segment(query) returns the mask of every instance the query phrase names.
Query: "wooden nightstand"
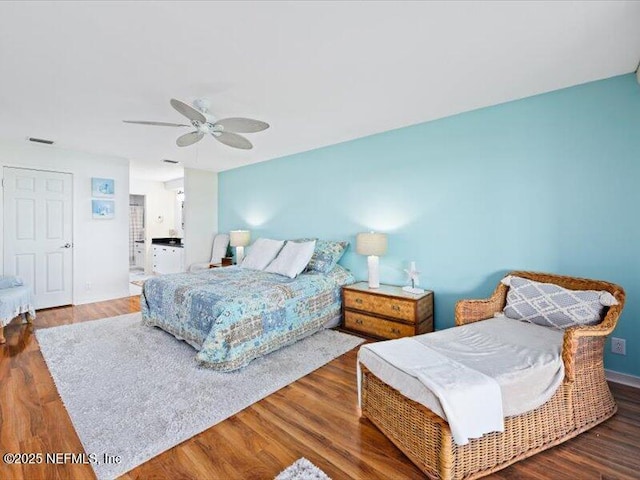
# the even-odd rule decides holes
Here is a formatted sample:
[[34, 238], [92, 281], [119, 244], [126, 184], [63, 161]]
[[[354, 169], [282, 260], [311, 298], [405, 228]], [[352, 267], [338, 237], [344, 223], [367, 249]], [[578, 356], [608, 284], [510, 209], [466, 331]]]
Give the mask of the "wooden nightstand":
[[360, 282], [342, 288], [343, 329], [381, 339], [391, 339], [433, 332], [433, 292], [428, 290], [418, 295], [408, 293], [396, 286], [382, 285], [377, 289], [370, 289], [367, 282]]
[[209, 264], [209, 268], [217, 268], [231, 266], [233, 265], [233, 258], [231, 257], [226, 257], [222, 258], [221, 263], [216, 263], [218, 264], [211, 263]]

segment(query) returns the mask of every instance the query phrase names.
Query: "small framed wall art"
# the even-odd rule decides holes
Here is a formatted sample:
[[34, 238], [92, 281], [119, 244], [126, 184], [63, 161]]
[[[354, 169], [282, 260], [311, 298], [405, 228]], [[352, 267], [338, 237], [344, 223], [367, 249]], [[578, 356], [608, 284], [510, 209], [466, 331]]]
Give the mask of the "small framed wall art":
[[92, 199], [92, 219], [113, 219], [115, 212], [115, 202], [112, 200], [102, 200]]
[[114, 197], [115, 192], [114, 179], [96, 178], [95, 177], [91, 179], [91, 183], [92, 197]]

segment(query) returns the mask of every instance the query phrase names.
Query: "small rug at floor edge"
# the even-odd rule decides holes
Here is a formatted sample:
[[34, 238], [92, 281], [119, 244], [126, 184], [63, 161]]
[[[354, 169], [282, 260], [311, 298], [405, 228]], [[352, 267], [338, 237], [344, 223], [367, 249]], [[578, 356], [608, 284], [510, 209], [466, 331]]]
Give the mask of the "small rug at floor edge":
[[323, 471], [307, 459], [303, 457], [299, 459], [276, 476], [274, 480], [332, 480]]
[[99, 460], [106, 455], [121, 457], [119, 463], [93, 463], [93, 467], [98, 479], [111, 479], [128, 471], [164, 451], [218, 423], [263, 398], [322, 366], [363, 342], [360, 338], [330, 330], [326, 330], [256, 360], [242, 370], [224, 374], [197, 365], [194, 348], [159, 329], [142, 326], [139, 312], [116, 317], [38, 330], [36, 334], [43, 355], [64, 404], [87, 454], [95, 454]]

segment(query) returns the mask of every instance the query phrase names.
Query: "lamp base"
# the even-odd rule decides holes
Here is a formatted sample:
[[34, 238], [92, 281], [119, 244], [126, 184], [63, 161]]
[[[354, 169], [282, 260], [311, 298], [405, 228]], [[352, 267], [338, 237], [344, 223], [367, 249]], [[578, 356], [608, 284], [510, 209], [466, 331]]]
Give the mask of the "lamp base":
[[421, 294], [425, 293], [425, 290], [424, 289], [408, 286], [404, 286], [406, 287], [402, 287], [402, 290], [409, 293], [414, 294]]
[[368, 257], [368, 283], [370, 289], [376, 289], [380, 287], [379, 278], [379, 257], [372, 255]]
[[237, 246], [236, 249], [236, 265], [240, 265], [242, 263], [244, 256], [244, 246]]

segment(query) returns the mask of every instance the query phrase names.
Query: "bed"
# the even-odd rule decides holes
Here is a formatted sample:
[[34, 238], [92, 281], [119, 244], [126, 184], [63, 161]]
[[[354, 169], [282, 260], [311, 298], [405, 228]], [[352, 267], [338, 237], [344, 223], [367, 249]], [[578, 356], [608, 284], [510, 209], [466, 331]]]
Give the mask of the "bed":
[[166, 275], [152, 278], [145, 282], [141, 298], [142, 321], [147, 325], [158, 327], [193, 346], [198, 352], [195, 358], [204, 365], [219, 371], [232, 371], [245, 366], [254, 359], [297, 341], [322, 329], [338, 325], [340, 318], [340, 287], [355, 282], [354, 276], [337, 264], [327, 274], [315, 271], [304, 273], [292, 279], [282, 275], [232, 266], [195, 273]]

